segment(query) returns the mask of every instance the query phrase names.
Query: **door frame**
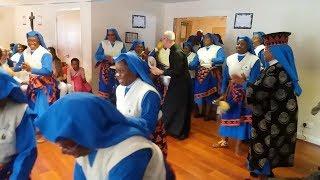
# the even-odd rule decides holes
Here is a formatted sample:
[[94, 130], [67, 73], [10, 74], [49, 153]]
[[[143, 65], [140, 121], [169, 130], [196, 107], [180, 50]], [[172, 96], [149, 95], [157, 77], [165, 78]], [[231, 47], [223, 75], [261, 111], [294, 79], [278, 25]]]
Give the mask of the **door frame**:
[[[55, 18], [55, 40], [56, 48], [55, 46], [56, 52], [57, 54], [58, 52], [58, 40], [59, 42], [58, 37], [58, 15], [63, 12], [79, 11], [77, 12], [79, 12], [80, 28], [80, 57], [77, 58], [80, 58], [80, 65], [83, 60], [83, 56], [82, 43], [82, 38], [81, 34], [82, 36], [81, 21], [81, 9], [79, 8], [71, 8], [69, 9], [63, 9], [56, 11]], [[65, 62], [68, 63], [69, 65], [69, 62]], [[60, 57], [59, 55], [58, 57]]]

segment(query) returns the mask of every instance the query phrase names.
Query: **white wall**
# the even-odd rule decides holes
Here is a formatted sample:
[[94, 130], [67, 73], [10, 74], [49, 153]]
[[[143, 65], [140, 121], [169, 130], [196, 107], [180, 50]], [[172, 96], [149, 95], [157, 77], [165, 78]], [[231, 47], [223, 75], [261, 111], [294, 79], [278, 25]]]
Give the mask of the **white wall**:
[[[139, 38], [145, 41], [147, 47], [154, 48], [157, 40], [162, 31], [163, 13], [163, 4], [157, 2], [153, 2], [149, 0], [110, 0], [112, 1], [96, 2], [92, 2], [92, 42], [93, 56], [100, 41], [104, 39], [106, 34], [106, 29], [112, 27], [117, 29], [123, 41], [125, 40], [125, 32], [135, 32], [139, 33]], [[145, 29], [132, 29], [132, 15], [138, 15], [145, 15], [147, 22]], [[94, 79], [98, 80], [97, 74], [99, 73], [95, 70], [95, 75]], [[93, 87], [97, 88], [97, 82], [95, 82]], [[130, 45], [127, 45], [128, 48]]]
[[13, 35], [14, 37], [13, 29], [14, 27], [12, 21], [13, 23], [14, 17], [13, 19], [14, 8], [10, 7], [0, 7], [0, 47], [7, 48], [9, 48], [9, 45], [12, 41], [13, 43]]
[[[173, 29], [173, 19], [177, 17], [218, 16], [227, 16], [227, 27], [225, 47], [228, 54], [233, 53], [235, 48], [235, 40], [238, 35], [251, 35], [253, 31], [263, 31], [267, 33], [279, 31], [288, 31], [292, 32], [290, 42], [295, 54], [297, 66], [299, 70], [301, 84], [304, 91], [302, 96], [299, 99], [300, 108], [299, 113], [299, 123], [306, 122], [311, 123], [311, 129], [306, 129], [304, 133], [309, 141], [320, 145], [320, 131], [318, 130], [320, 126], [320, 115], [314, 117], [310, 115], [310, 111], [313, 105], [320, 100], [320, 86], [318, 77], [320, 74], [320, 53], [319, 49], [320, 43], [320, 37], [318, 33], [320, 26], [318, 22], [320, 18], [320, 14], [317, 8], [320, 7], [320, 0], [308, 0], [308, 2], [297, 0], [272, 0], [266, 1], [240, 0], [226, 0], [222, 1], [216, 0], [201, 0], [198, 2], [190, 2], [167, 4], [165, 6], [165, 10], [164, 29]], [[250, 12], [254, 13], [253, 22], [253, 28], [250, 30], [239, 30], [233, 29], [234, 19], [235, 13]], [[301, 134], [301, 128], [298, 133]]]
[[92, 77], [92, 66], [91, 53], [92, 55], [91, 46], [91, 3], [87, 2], [81, 3], [62, 4], [52, 5], [54, 4], [46, 5], [20, 6], [15, 7], [15, 14], [14, 19], [15, 25], [14, 38], [16, 42], [26, 43], [26, 33], [31, 30], [28, 19], [27, 25], [23, 25], [23, 20], [22, 16], [30, 17], [30, 12], [33, 12], [37, 19], [38, 15], [42, 16], [42, 25], [38, 25], [35, 19], [35, 30], [40, 32], [44, 37], [47, 46], [57, 47], [56, 22], [56, 16], [57, 12], [61, 11], [66, 10], [80, 9], [81, 29], [81, 41], [84, 43], [81, 43], [82, 49], [83, 65], [86, 71], [86, 76], [88, 81], [91, 81]]

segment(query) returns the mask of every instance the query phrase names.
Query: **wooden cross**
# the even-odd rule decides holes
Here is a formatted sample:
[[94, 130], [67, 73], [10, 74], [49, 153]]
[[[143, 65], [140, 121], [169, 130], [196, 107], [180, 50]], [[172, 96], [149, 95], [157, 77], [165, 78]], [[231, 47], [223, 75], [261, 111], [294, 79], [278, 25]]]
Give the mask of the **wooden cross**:
[[35, 16], [34, 16], [32, 11], [30, 17], [29, 15], [30, 25], [33, 32], [34, 29], [34, 22]]

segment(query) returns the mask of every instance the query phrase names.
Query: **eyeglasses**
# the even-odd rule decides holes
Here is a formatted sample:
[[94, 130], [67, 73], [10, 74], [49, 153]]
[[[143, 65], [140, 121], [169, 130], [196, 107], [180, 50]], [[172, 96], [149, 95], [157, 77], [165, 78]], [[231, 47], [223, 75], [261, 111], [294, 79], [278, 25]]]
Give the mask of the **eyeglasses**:
[[107, 36], [115, 36], [115, 34], [107, 34]]

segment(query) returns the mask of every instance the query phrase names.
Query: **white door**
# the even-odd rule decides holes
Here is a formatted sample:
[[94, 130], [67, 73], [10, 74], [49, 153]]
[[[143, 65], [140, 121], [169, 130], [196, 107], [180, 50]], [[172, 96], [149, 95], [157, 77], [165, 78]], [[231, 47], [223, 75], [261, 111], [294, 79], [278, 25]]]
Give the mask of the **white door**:
[[78, 58], [82, 64], [81, 38], [81, 31], [80, 14], [80, 10], [72, 10], [68, 11], [61, 11], [57, 12], [57, 49], [58, 57], [63, 61], [69, 64], [70, 64], [70, 60], [73, 58]]

